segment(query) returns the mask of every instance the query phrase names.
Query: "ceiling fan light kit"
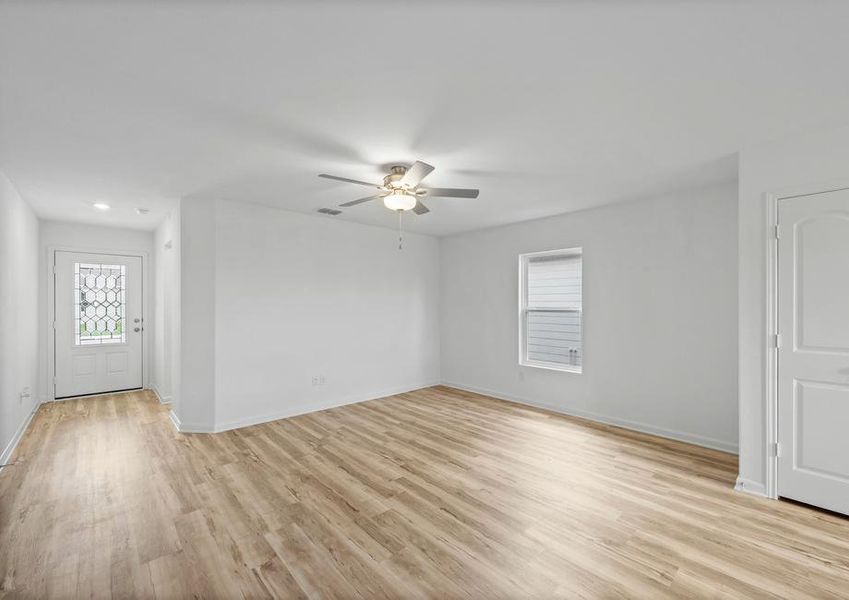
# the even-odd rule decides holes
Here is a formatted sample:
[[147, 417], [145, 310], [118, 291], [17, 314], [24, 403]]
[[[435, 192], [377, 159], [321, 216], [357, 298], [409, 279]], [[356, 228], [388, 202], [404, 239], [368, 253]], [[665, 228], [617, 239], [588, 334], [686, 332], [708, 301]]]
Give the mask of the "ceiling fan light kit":
[[402, 189], [393, 190], [389, 195], [384, 196], [383, 201], [387, 209], [394, 210], [399, 210], [404, 211], [413, 209], [418, 201], [417, 197]]

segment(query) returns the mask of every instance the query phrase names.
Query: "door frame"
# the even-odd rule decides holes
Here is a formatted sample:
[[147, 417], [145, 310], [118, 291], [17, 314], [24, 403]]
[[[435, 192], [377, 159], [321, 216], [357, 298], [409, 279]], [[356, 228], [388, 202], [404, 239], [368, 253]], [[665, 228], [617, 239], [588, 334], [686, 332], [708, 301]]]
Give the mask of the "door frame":
[[766, 255], [766, 296], [764, 353], [766, 357], [764, 379], [766, 399], [766, 414], [764, 452], [766, 469], [764, 496], [773, 499], [778, 499], [778, 400], [778, 287], [778, 208], [781, 200], [821, 194], [849, 189], [849, 178], [823, 183], [815, 183], [783, 188], [764, 195], [766, 203], [766, 224], [765, 233]]
[[142, 337], [142, 388], [149, 389], [149, 380], [150, 350], [152, 345], [150, 341], [150, 333], [153, 329], [153, 324], [150, 318], [150, 307], [153, 300], [149, 283], [149, 252], [139, 251], [118, 250], [100, 247], [85, 247], [52, 245], [47, 247], [47, 254], [45, 262], [46, 293], [46, 306], [45, 323], [47, 335], [46, 380], [46, 401], [57, 402], [55, 395], [55, 334], [53, 328], [55, 316], [55, 288], [54, 269], [56, 252], [85, 253], [132, 257], [140, 258], [142, 265], [142, 322], [143, 326]]

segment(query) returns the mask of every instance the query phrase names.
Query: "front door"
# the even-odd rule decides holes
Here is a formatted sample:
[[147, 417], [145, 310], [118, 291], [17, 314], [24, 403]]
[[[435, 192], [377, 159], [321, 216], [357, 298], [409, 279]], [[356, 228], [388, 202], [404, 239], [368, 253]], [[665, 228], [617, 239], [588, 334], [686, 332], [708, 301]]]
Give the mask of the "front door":
[[54, 260], [55, 310], [54, 334], [55, 346], [55, 397], [60, 398], [142, 388], [142, 257], [56, 251]]
[[778, 327], [780, 338], [778, 366], [779, 430], [778, 489], [779, 495], [849, 515], [849, 189], [779, 200], [778, 281]]

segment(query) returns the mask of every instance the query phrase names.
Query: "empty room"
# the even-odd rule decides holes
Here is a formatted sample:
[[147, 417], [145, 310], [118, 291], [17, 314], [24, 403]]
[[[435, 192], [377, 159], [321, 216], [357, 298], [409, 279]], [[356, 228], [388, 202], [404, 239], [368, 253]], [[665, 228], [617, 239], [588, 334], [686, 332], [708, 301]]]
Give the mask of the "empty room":
[[0, 598], [610, 599], [713, 598], [849, 599], [849, 2], [842, 0], [495, 0], [0, 1]]

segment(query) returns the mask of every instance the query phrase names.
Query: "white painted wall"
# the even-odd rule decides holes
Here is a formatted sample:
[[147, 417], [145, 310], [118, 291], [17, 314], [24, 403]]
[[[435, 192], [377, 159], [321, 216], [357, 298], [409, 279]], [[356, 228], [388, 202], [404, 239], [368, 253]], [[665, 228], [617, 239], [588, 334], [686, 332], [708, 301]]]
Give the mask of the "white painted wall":
[[156, 266], [154, 288], [153, 357], [150, 384], [163, 403], [174, 403], [175, 389], [174, 375], [179, 369], [175, 364], [179, 357], [178, 344], [179, 337], [180, 291], [180, 213], [178, 208], [170, 212], [154, 233], [154, 262]]
[[[460, 387], [732, 451], [737, 448], [737, 187], [730, 184], [687, 191], [450, 237], [442, 239], [441, 361], [443, 382]], [[584, 308], [584, 357], [583, 375], [518, 366], [518, 255], [522, 253], [583, 246]]]
[[[439, 240], [427, 236], [406, 234], [403, 252], [398, 252], [396, 231], [242, 203], [222, 201], [214, 203], [184, 200], [182, 204], [182, 389], [178, 415], [184, 428], [207, 427], [210, 416], [216, 429], [230, 428], [419, 388], [439, 382]], [[202, 410], [209, 397], [215, 397], [214, 415]], [[324, 376], [324, 385], [312, 386], [312, 376]]]
[[766, 344], [766, 303], [767, 193], [777, 193], [800, 186], [828, 186], [834, 183], [849, 184], [849, 127], [813, 132], [767, 144], [744, 149], [740, 155], [739, 202], [739, 324], [740, 480], [745, 490], [763, 494], [766, 477], [766, 410], [765, 367], [767, 359]]
[[152, 289], [155, 278], [155, 265], [153, 259], [153, 232], [130, 229], [52, 221], [39, 221], [38, 311], [39, 319], [39, 380], [41, 384], [42, 401], [52, 400], [53, 389], [48, 357], [52, 332], [48, 319], [48, 297], [51, 292], [49, 281], [48, 268], [52, 263], [51, 248], [94, 252], [113, 253], [129, 252], [147, 256], [147, 261], [144, 267], [147, 271], [145, 282], [146, 287], [144, 296], [146, 320], [145, 355], [145, 385], [148, 384], [153, 354], [150, 350], [153, 340], [152, 331], [147, 330], [148, 324], [156, 321], [154, 310]]
[[183, 199], [180, 204], [180, 265], [181, 281], [180, 285], [179, 366], [179, 384], [174, 411], [182, 429], [190, 431], [211, 431], [215, 429], [216, 392], [215, 383], [218, 376], [215, 358], [216, 341], [215, 334], [216, 295], [215, 282], [217, 265], [216, 258], [216, 203], [211, 201], [189, 200]]
[[[38, 221], [30, 206], [23, 200], [10, 180], [0, 171], [0, 465], [10, 458], [11, 452], [30, 416], [38, 404], [37, 375], [37, 344], [38, 318], [36, 298], [38, 289]], [[21, 398], [21, 392], [28, 387], [30, 396]]]

